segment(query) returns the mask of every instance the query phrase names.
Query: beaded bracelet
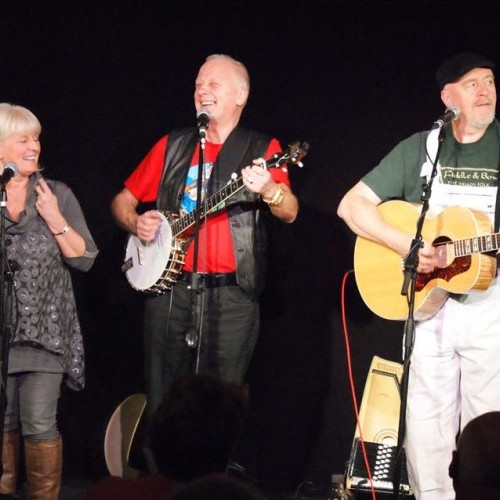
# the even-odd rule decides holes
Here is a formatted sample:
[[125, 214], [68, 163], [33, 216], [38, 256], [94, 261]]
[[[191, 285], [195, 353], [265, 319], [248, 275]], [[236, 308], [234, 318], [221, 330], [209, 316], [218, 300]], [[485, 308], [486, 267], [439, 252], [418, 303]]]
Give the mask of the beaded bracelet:
[[69, 225], [65, 225], [58, 233], [53, 233], [54, 236], [57, 236], [62, 235], [69, 231], [70, 227]]
[[282, 189], [281, 185], [278, 184], [278, 187], [275, 192], [271, 199], [267, 200], [269, 199], [262, 198], [264, 202], [268, 204], [270, 206], [275, 206], [279, 205], [282, 201], [284, 197], [284, 193]]

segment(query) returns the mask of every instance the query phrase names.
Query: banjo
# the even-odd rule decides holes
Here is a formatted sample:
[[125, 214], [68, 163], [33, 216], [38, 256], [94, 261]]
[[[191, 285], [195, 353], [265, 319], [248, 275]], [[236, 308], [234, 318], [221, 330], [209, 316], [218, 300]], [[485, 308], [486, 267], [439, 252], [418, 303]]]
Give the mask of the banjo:
[[[160, 225], [153, 241], [145, 242], [139, 239], [136, 235], [130, 234], [127, 240], [124, 261], [121, 268], [130, 284], [135, 290], [154, 295], [160, 295], [168, 291], [177, 280], [183, 268], [188, 239], [187, 230], [196, 223], [196, 209], [181, 217], [173, 215], [167, 212], [159, 212], [160, 218]], [[200, 219], [222, 207], [221, 205], [244, 187], [242, 176], [233, 175], [232, 179], [220, 190], [206, 199], [200, 209]], [[307, 142], [296, 142], [288, 147], [286, 151], [275, 154], [261, 166], [266, 169], [273, 167], [285, 170], [288, 164], [294, 164], [302, 167], [301, 159], [307, 154], [309, 147]]]

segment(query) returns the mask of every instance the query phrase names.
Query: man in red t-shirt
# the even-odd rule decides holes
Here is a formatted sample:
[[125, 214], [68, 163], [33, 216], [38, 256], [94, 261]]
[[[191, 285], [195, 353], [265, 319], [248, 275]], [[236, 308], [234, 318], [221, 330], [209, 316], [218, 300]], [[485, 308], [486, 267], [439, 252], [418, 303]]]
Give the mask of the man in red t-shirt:
[[[240, 176], [241, 189], [222, 203], [222, 207], [201, 220], [197, 246], [192, 237], [186, 239], [185, 263], [179, 276], [174, 273], [175, 282], [165, 293], [147, 298], [145, 308], [145, 341], [146, 371], [149, 413], [153, 412], [173, 381], [187, 372], [210, 373], [229, 381], [242, 381], [250, 361], [259, 329], [259, 310], [258, 297], [263, 285], [265, 246], [264, 216], [267, 212], [287, 223], [294, 222], [298, 212], [298, 202], [291, 190], [287, 172], [277, 168], [262, 168], [263, 161], [282, 149], [277, 140], [242, 128], [238, 124], [249, 94], [249, 77], [245, 66], [229, 56], [219, 54], [208, 57], [200, 69], [195, 82], [194, 103], [199, 117], [209, 117], [208, 127], [172, 131], [157, 142], [125, 182], [125, 186], [112, 201], [112, 213], [120, 226], [144, 242], [156, 241], [161, 222], [165, 223], [162, 212], [169, 211], [184, 217], [194, 214], [198, 191], [203, 201], [222, 190], [231, 177], [231, 170]], [[156, 202], [157, 209], [138, 214], [138, 205], [147, 202]], [[201, 170], [202, 182], [196, 183]], [[198, 257], [195, 263], [195, 249]]]

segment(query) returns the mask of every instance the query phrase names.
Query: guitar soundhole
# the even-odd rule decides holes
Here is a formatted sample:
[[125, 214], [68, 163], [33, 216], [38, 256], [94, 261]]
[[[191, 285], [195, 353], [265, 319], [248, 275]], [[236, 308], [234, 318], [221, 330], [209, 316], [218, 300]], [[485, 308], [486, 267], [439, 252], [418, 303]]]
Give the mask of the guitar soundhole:
[[[437, 268], [431, 273], [424, 274], [420, 273], [417, 274], [416, 283], [416, 290], [420, 291], [425, 288], [426, 285], [433, 280], [438, 279], [442, 279], [448, 282], [454, 277], [460, 274], [467, 272], [471, 266], [471, 255], [456, 257], [448, 267]], [[446, 237], [440, 237], [434, 241], [434, 245], [441, 244], [451, 241]]]

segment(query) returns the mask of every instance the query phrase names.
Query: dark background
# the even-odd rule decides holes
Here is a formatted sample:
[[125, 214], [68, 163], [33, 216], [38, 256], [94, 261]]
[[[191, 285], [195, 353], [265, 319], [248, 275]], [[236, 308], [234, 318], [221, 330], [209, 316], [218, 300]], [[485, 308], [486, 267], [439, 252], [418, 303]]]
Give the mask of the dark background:
[[[270, 232], [270, 269], [268, 285], [263, 297], [263, 329], [248, 378], [253, 402], [240, 454], [243, 462], [267, 490], [291, 493], [304, 481], [325, 485], [333, 472], [343, 472], [355, 431], [342, 318], [341, 290], [344, 274], [352, 268], [353, 237], [334, 213], [343, 193], [403, 137], [429, 127], [443, 110], [434, 81], [435, 69], [444, 58], [463, 50], [480, 51], [498, 62], [499, 4], [495, 2], [376, 2], [300, 1], [295, 2], [203, 1], [66, 1], [56, 2], [3, 0], [0, 4], [0, 100], [21, 104], [31, 109], [43, 123], [42, 158], [46, 176], [66, 181], [75, 191], [101, 252], [91, 272], [74, 276], [87, 352], [87, 388], [81, 393], [63, 392], [60, 422], [65, 437], [66, 473], [95, 479], [103, 474], [102, 435], [109, 414], [124, 397], [143, 390], [141, 340], [142, 295], [132, 290], [120, 272], [126, 235], [116, 227], [109, 213], [109, 202], [124, 180], [157, 139], [172, 128], [194, 124], [193, 89], [198, 68], [210, 53], [227, 53], [247, 64], [253, 89], [241, 123], [277, 136], [284, 145], [298, 137], [312, 144], [303, 168], [289, 171], [302, 208], [294, 225], [272, 224]], [[361, 301], [352, 274], [348, 275], [345, 288], [346, 315], [356, 395], [359, 404], [371, 358], [375, 355], [399, 361], [403, 324], [374, 318]]]

